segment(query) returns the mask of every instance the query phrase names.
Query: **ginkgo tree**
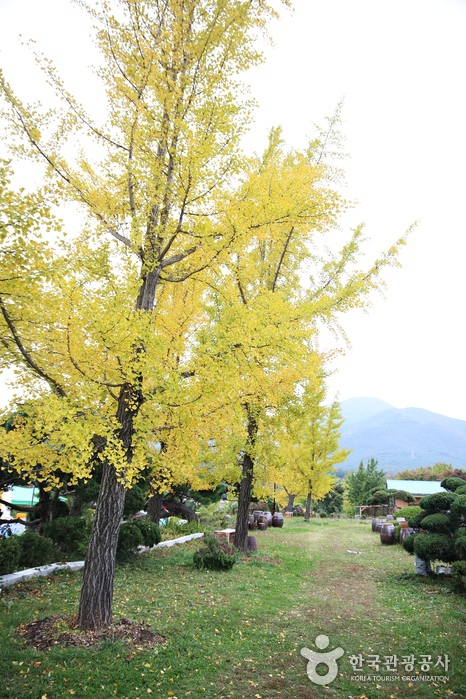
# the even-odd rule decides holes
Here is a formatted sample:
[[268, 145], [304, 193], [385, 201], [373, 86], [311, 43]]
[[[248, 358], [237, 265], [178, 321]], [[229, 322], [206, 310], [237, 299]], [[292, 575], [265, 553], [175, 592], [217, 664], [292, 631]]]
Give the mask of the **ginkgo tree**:
[[[2, 75], [0, 85], [4, 100], [10, 153], [45, 163], [51, 191], [58, 201], [72, 201], [81, 205], [88, 219], [79, 245], [58, 258], [50, 288], [42, 276], [42, 321], [36, 335], [22, 339], [22, 330], [31, 331], [39, 314], [29, 308], [33, 321], [26, 318], [25, 302], [11, 296], [5, 320], [9, 332], [8, 361], [23, 362], [22, 377], [38, 395], [36, 419], [45, 439], [33, 440], [35, 452], [30, 457], [53, 460], [51, 432], [57, 449], [72, 451], [83, 473], [91, 452], [97, 451], [105, 466], [85, 566], [78, 620], [80, 626], [94, 628], [111, 624], [115, 551], [126, 489], [145, 460], [153, 431], [152, 414], [179, 403], [182, 368], [170, 357], [157, 321], [164, 303], [163, 290], [170, 284], [183, 285], [210, 265], [231, 242], [231, 231], [221, 230], [212, 199], [217, 189], [228, 185], [242, 166], [238, 144], [249, 119], [250, 105], [239, 84], [240, 75], [261, 59], [256, 38], [276, 12], [263, 0], [245, 3], [238, 0], [104, 0], [99, 7], [79, 2], [96, 26], [96, 41], [102, 60], [97, 70], [108, 104], [108, 120], [100, 125], [68, 92], [54, 66], [43, 56], [37, 56], [62, 105], [61, 110], [25, 105]], [[50, 331], [54, 337], [52, 350], [46, 335]], [[45, 381], [48, 393], [39, 388]]]
[[320, 500], [329, 492], [336, 482], [334, 465], [344, 462], [350, 452], [339, 447], [340, 430], [343, 420], [338, 403], [334, 401], [329, 405], [325, 404], [326, 393], [325, 384], [311, 386], [305, 385], [301, 394], [289, 409], [287, 419], [281, 421], [278, 453], [279, 457], [279, 468], [276, 469], [274, 477], [276, 484], [291, 492], [306, 499], [305, 519], [309, 521], [312, 499]]
[[[100, 124], [70, 95], [54, 66], [39, 54], [38, 59], [61, 103], [61, 110], [26, 105], [0, 74], [10, 157], [29, 158], [45, 165], [47, 189], [23, 201], [6, 186], [0, 200], [7, 217], [15, 210], [26, 213], [25, 224], [12, 222], [2, 248], [14, 247], [25, 262], [15, 280], [7, 263], [1, 300], [2, 366], [15, 367], [26, 414], [0, 443], [13, 466], [25, 473], [40, 462], [42, 475], [54, 485], [58, 466], [76, 479], [89, 477], [96, 459], [102, 462], [102, 478], [85, 565], [78, 618], [81, 627], [96, 628], [111, 624], [115, 554], [126, 490], [151, 463], [154, 490], [187, 480], [195, 487], [214, 485], [226, 474], [228, 482], [241, 481], [237, 539], [243, 549], [247, 535], [247, 509], [254, 479], [254, 465], [267, 463], [269, 421], [305, 378], [317, 372], [321, 362], [312, 345], [318, 320], [332, 324], [341, 312], [365, 303], [371, 290], [379, 286], [380, 268], [397, 262], [397, 245], [362, 272], [355, 268], [363, 235], [358, 228], [334, 258], [322, 256], [313, 247], [316, 238], [331, 232], [345, 204], [333, 186], [319, 138], [302, 151], [286, 151], [278, 131], [273, 131], [264, 156], [245, 158], [239, 147], [252, 107], [239, 84], [241, 74], [261, 59], [255, 42], [276, 12], [266, 0], [105, 0], [97, 7], [78, 1], [95, 23], [102, 63], [97, 70], [108, 104], [108, 119]], [[79, 236], [62, 238], [49, 208], [72, 201], [85, 213]], [[50, 229], [39, 246], [34, 240], [39, 219]]]
[[[358, 269], [362, 230], [356, 229], [336, 255], [327, 257], [322, 251], [328, 237], [333, 233], [338, 217], [347, 205], [331, 182], [334, 173], [326, 163], [323, 140], [317, 138], [303, 151], [285, 149], [280, 129], [273, 129], [264, 153], [246, 162], [241, 182], [218, 207], [234, 242], [222, 259], [222, 265], [212, 269], [207, 309], [210, 314], [210, 323], [200, 333], [198, 371], [204, 372], [206, 384], [213, 380], [212, 396], [220, 388], [220, 395], [229, 397], [231, 415], [226, 430], [232, 447], [235, 434], [237, 453], [230, 456], [230, 463], [237, 468], [235, 481], [240, 483], [235, 543], [243, 551], [247, 549], [248, 510], [254, 484], [264, 479], [263, 469], [269, 461], [264, 451], [270, 447], [270, 420], [296, 393], [305, 381], [312, 381], [322, 370], [322, 358], [314, 348], [319, 322], [334, 325], [342, 313], [367, 303], [370, 292], [381, 285], [380, 272], [383, 267], [397, 263], [398, 244], [364, 270]], [[330, 132], [325, 140], [328, 144], [333, 137]], [[333, 121], [329, 131], [337, 127]]]

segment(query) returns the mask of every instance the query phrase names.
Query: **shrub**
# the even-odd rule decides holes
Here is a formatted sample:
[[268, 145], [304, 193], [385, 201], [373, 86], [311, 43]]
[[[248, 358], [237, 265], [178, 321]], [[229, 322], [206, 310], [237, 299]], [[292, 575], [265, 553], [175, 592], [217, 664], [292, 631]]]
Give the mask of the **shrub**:
[[423, 517], [421, 526], [428, 531], [441, 534], [443, 533], [448, 534], [455, 530], [458, 525], [457, 519], [444, 513], [435, 513]]
[[466, 561], [456, 561], [452, 563], [452, 576], [453, 580], [457, 586], [463, 589], [466, 589]]
[[138, 546], [144, 545], [144, 538], [140, 528], [133, 522], [128, 522], [121, 525], [119, 533], [117, 548], [117, 556], [118, 560], [122, 561], [134, 556], [137, 552]]
[[409, 527], [415, 528], [419, 528], [421, 525], [422, 520], [427, 516], [427, 513], [419, 508], [421, 512], [419, 512], [413, 516], [407, 518], [408, 523]]
[[14, 572], [18, 570], [21, 550], [18, 536], [12, 536], [14, 537], [0, 539], [0, 575], [6, 575]]
[[415, 501], [415, 497], [410, 493], [406, 491], [402, 490], [398, 490], [391, 496], [394, 500], [399, 499], [405, 502], [410, 503]]
[[414, 554], [414, 542], [415, 538], [419, 535], [415, 534], [412, 534], [406, 537], [405, 537], [402, 543], [403, 549], [409, 553], [410, 554]]
[[139, 511], [143, 509], [147, 499], [146, 493], [143, 489], [136, 485], [134, 485], [131, 489], [127, 490], [125, 496], [125, 500], [123, 514], [124, 518], [131, 516], [135, 514]]
[[144, 519], [138, 519], [131, 522], [134, 525], [139, 528], [143, 538], [143, 542], [144, 546], [152, 547], [160, 542], [162, 537], [158, 525], [150, 520]]
[[441, 481], [441, 486], [449, 491], [457, 491], [457, 489], [466, 485], [465, 481], [463, 479], [456, 477], [448, 477]]
[[466, 515], [466, 494], [456, 494], [455, 492], [456, 497], [454, 501], [451, 505], [451, 511], [453, 515], [460, 517]]
[[453, 539], [442, 534], [428, 533], [421, 533], [415, 537], [414, 546], [414, 552], [421, 560], [438, 560], [446, 562], [454, 561], [457, 558]]
[[20, 549], [21, 549], [19, 563], [20, 568], [28, 568], [45, 565], [54, 562], [59, 559], [58, 551], [51, 539], [31, 531], [27, 531], [19, 537]]
[[200, 549], [194, 553], [193, 560], [194, 566], [199, 569], [220, 570], [230, 570], [238, 559], [238, 551], [224, 539], [220, 539], [213, 535], [207, 535], [204, 539], [205, 545]]
[[456, 538], [454, 543], [456, 552], [458, 557], [461, 559], [466, 559], [466, 536], [463, 535]]
[[320, 514], [320, 518], [325, 518], [327, 517], [327, 513], [325, 512], [321, 512]]
[[462, 486], [456, 489], [455, 494], [460, 495], [466, 494], [466, 484], [463, 484]]
[[436, 512], [444, 510], [449, 510], [452, 502], [458, 497], [452, 492], [441, 492], [431, 495], [425, 496], [420, 500], [419, 504], [421, 508], [430, 512]]
[[82, 552], [87, 547], [88, 535], [85, 520], [80, 517], [68, 517], [59, 518], [48, 523], [44, 526], [44, 534], [48, 537], [58, 546], [60, 551], [70, 553]]
[[416, 505], [417, 506], [407, 506], [395, 512], [394, 513], [395, 518], [403, 517], [407, 520], [417, 514], [424, 511], [420, 507]]

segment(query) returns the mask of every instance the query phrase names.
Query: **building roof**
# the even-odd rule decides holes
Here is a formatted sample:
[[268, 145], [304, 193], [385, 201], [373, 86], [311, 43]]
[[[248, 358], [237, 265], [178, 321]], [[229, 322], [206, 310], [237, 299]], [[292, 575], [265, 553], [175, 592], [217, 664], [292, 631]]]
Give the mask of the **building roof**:
[[4, 492], [2, 499], [11, 502], [12, 506], [17, 505], [30, 506], [37, 503], [38, 499], [38, 488], [34, 489], [33, 487], [13, 486], [11, 490]]
[[445, 492], [445, 489], [441, 486], [439, 481], [427, 481], [401, 480], [389, 479], [385, 481], [387, 489], [403, 490], [413, 495], [429, 495], [441, 492]]

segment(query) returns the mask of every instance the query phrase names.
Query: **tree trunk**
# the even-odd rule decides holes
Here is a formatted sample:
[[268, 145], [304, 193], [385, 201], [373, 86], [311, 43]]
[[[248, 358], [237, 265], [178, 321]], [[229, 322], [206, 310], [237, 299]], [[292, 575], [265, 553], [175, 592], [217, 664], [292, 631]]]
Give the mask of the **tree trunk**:
[[152, 522], [158, 524], [163, 515], [162, 507], [163, 501], [163, 493], [154, 493], [148, 500], [145, 507]]
[[[109, 626], [112, 622], [112, 608], [115, 562], [119, 531], [125, 502], [125, 486], [118, 481], [114, 466], [105, 461], [104, 465], [102, 479], [85, 562], [83, 580], [77, 622], [80, 627], [94, 630]], [[138, 411], [142, 400], [140, 393], [133, 386], [126, 384], [121, 389], [118, 402], [117, 419], [121, 426], [116, 435], [124, 449], [127, 463], [131, 463], [133, 451], [134, 418]]]
[[[251, 500], [254, 470], [254, 463], [250, 454], [246, 452], [243, 457], [242, 468], [242, 476], [238, 501], [238, 507], [235, 537], [235, 545], [241, 552], [246, 553], [248, 549], [249, 509]], [[248, 417], [248, 444], [250, 447], [254, 446], [258, 428], [256, 419], [249, 406], [245, 405]]]
[[309, 521], [310, 518], [311, 506], [312, 492], [309, 492], [307, 496], [306, 502], [305, 515], [304, 517], [305, 521]]
[[83, 583], [77, 620], [78, 625], [82, 628], [97, 629], [109, 626], [112, 621], [113, 588], [116, 551], [118, 537], [125, 499], [125, 487], [117, 481], [114, 467], [106, 462], [104, 466], [102, 479], [84, 567]]
[[296, 494], [289, 494], [288, 492], [288, 502], [286, 507], [286, 511], [289, 512], [293, 512], [294, 501], [296, 496]]
[[249, 454], [245, 454], [243, 458], [242, 471], [242, 478], [240, 486], [240, 490], [238, 500], [238, 506], [236, 527], [235, 536], [235, 546], [245, 554], [248, 550], [249, 510], [252, 492], [253, 474], [253, 470], [254, 464]]
[[199, 521], [199, 518], [195, 511], [187, 506], [183, 503], [176, 502], [168, 500], [164, 500], [164, 504], [168, 511], [169, 515], [187, 519], [190, 521]]

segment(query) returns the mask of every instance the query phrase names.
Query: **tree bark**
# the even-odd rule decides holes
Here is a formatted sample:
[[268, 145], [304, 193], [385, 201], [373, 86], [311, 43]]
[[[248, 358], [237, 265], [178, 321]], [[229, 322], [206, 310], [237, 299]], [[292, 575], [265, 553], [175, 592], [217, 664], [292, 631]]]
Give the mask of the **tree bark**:
[[[77, 622], [80, 627], [94, 630], [112, 625], [112, 616], [113, 590], [116, 552], [125, 499], [125, 486], [118, 481], [114, 466], [105, 461], [104, 465], [102, 479], [85, 562], [82, 587]], [[117, 419], [121, 426], [116, 435], [125, 450], [126, 463], [131, 464], [133, 450], [134, 418], [138, 411], [142, 401], [141, 393], [132, 386], [125, 383], [121, 390], [118, 402]]]
[[236, 527], [235, 536], [235, 545], [241, 552], [246, 553], [248, 549], [249, 509], [252, 494], [253, 472], [254, 463], [249, 454], [245, 454], [243, 458], [242, 471], [242, 476], [238, 501], [238, 506]]
[[125, 497], [125, 487], [117, 481], [115, 469], [112, 465], [105, 463], [96, 509], [85, 562], [83, 580], [77, 622], [80, 628], [97, 629], [109, 626], [112, 621], [113, 590], [116, 550]]
[[296, 496], [296, 494], [289, 494], [288, 492], [288, 502], [286, 508], [285, 508], [287, 512], [293, 512], [294, 501]]
[[[242, 476], [238, 500], [238, 504], [237, 519], [235, 535], [235, 545], [241, 552], [246, 553], [248, 549], [249, 509], [251, 500], [254, 470], [254, 461], [249, 453], [245, 452], [243, 457], [242, 468]], [[253, 447], [255, 442], [258, 428], [256, 419], [251, 411], [249, 406], [245, 405], [248, 417], [248, 446]]]
[[148, 500], [145, 507], [151, 521], [158, 525], [160, 520], [163, 515], [162, 507], [163, 501], [163, 493], [154, 493]]
[[309, 492], [307, 495], [305, 512], [305, 516], [304, 517], [305, 521], [309, 521], [310, 518], [311, 506], [312, 492]]

